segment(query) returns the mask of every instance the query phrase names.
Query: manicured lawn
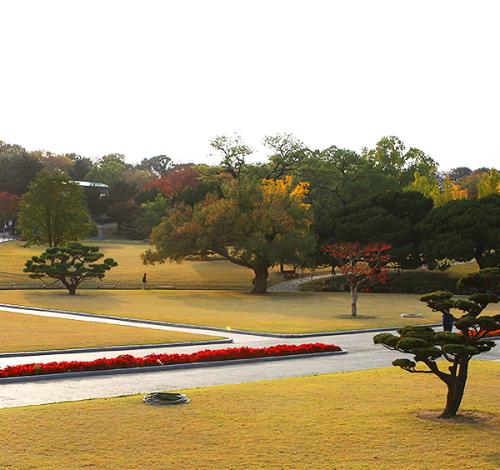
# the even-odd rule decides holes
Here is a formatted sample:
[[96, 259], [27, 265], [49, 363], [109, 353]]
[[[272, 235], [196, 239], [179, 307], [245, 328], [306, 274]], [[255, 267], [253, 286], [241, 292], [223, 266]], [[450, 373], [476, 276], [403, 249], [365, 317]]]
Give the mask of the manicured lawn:
[[[70, 296], [61, 291], [22, 291], [1, 291], [1, 303], [48, 308], [169, 322], [278, 333], [297, 333], [320, 332], [399, 326], [407, 324], [437, 323], [441, 321], [439, 314], [432, 311], [418, 300], [419, 295], [401, 294], [377, 294], [365, 293], [360, 295], [358, 312], [360, 318], [350, 318], [350, 301], [348, 293], [271, 293], [264, 295], [254, 295], [246, 292], [224, 291], [141, 291], [113, 291], [83, 290], [75, 296]], [[399, 317], [403, 313], [422, 313], [425, 318], [417, 319]], [[497, 304], [490, 310], [500, 314], [500, 309]]]
[[215, 338], [210, 336], [125, 326], [61, 319], [0, 311], [0, 353], [28, 351], [41, 351], [61, 349], [84, 348], [130, 345], [135, 345], [207, 341]]
[[179, 469], [278, 469], [397, 470], [401, 469], [432, 470], [437, 469], [490, 470], [500, 468], [500, 458], [497, 443], [500, 426], [500, 363], [473, 360], [462, 410], [464, 417], [447, 421], [419, 417], [419, 413], [430, 411], [435, 415], [444, 407], [445, 388], [436, 377], [426, 374], [410, 374], [392, 367], [383, 369], [205, 388], [184, 391], [192, 400], [190, 404], [166, 407], [147, 406], [142, 401], [143, 395], [0, 410], [0, 468], [69, 470], [87, 468], [106, 470], [143, 468], [148, 470]]
[[[152, 285], [163, 285], [171, 283], [192, 283], [239, 284], [248, 285], [250, 289], [253, 277], [253, 271], [230, 263], [226, 261], [185, 261], [181, 264], [167, 262], [162, 265], [144, 266], [140, 259], [140, 254], [145, 252], [150, 246], [139, 244], [115, 243], [99, 241], [91, 241], [84, 244], [97, 245], [106, 258], [111, 257], [118, 261], [118, 266], [107, 273], [103, 283], [136, 283], [140, 285], [144, 271], [148, 274], [148, 282]], [[22, 242], [0, 243], [0, 257], [2, 261], [2, 268], [0, 268], [0, 283], [34, 282], [40, 284], [39, 280], [31, 280], [23, 271], [26, 260], [45, 251], [45, 247], [38, 247], [22, 248]], [[46, 282], [53, 282], [49, 278]]]

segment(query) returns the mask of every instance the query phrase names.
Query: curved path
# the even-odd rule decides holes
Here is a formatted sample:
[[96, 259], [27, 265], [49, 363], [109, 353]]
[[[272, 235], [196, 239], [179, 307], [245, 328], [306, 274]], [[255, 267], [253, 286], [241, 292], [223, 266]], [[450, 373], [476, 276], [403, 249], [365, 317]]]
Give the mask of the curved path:
[[[338, 345], [349, 354], [314, 357], [303, 356], [278, 360], [221, 365], [213, 362], [208, 366], [185, 365], [152, 372], [118, 373], [110, 375], [68, 377], [22, 382], [10, 382], [0, 379], [0, 408], [90, 399], [168, 390], [180, 390], [192, 388], [286, 378], [367, 369], [390, 366], [391, 362], [401, 354], [374, 345], [372, 339], [376, 332], [370, 331], [298, 336], [265, 335], [257, 333], [245, 333], [216, 329], [203, 329], [190, 325], [176, 326], [136, 320], [119, 319], [67, 312], [59, 312], [0, 305], [0, 310], [13, 311], [22, 313], [128, 325], [142, 327], [194, 332], [198, 334], [214, 335], [227, 337], [232, 342], [209, 344], [176, 345], [151, 348], [126, 348], [110, 350], [67, 352], [58, 352], [54, 354], [12, 355], [0, 355], [0, 366], [38, 362], [47, 362], [67, 360], [92, 360], [126, 353], [141, 356], [153, 353], [191, 353], [199, 350], [246, 346], [253, 347], [264, 347], [280, 344], [299, 344], [317, 342]], [[500, 351], [494, 350], [484, 355], [485, 359], [500, 360]]]

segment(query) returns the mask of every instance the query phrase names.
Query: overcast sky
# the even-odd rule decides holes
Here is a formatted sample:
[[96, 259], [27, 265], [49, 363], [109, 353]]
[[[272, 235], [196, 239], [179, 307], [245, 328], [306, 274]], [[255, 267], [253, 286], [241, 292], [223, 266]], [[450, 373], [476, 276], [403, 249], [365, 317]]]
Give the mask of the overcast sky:
[[130, 164], [163, 153], [176, 162], [218, 162], [211, 156], [210, 139], [218, 135], [238, 133], [257, 152], [255, 159], [264, 160], [266, 153], [260, 145], [264, 136], [290, 132], [312, 149], [323, 149], [332, 145], [360, 152], [363, 146], [373, 148], [382, 136], [396, 135], [409, 147], [417, 147], [439, 162], [441, 171], [460, 166], [500, 168], [499, 130], [500, 90], [500, 2], [448, 0], [337, 0], [251, 0], [134, 1], [120, 0], [52, 1], [1, 0], [0, 140], [21, 145], [30, 150], [41, 149], [61, 154], [73, 152], [88, 157], [99, 157], [111, 153], [123, 153]]

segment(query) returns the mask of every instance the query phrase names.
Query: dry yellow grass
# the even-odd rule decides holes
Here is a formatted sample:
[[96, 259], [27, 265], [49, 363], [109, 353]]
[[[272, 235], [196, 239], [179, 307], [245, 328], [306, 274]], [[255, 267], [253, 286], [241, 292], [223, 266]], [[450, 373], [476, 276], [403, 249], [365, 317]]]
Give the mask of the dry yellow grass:
[[41, 351], [61, 349], [86, 348], [116, 346], [207, 341], [217, 337], [195, 334], [183, 333], [145, 328], [78, 321], [6, 312], [0, 310], [0, 353], [28, 351]]
[[[360, 318], [350, 318], [349, 297], [348, 293], [270, 293], [266, 295], [254, 295], [246, 292], [226, 291], [115, 291], [83, 290], [75, 296], [70, 296], [61, 291], [1, 291], [0, 302], [5, 303], [100, 314], [208, 326], [279, 333], [298, 333], [336, 331], [441, 322], [440, 315], [432, 311], [418, 300], [418, 295], [402, 294], [360, 294], [358, 311]], [[401, 318], [400, 313], [423, 313], [424, 319]], [[500, 306], [494, 306], [490, 311], [500, 312]]]
[[444, 404], [445, 387], [433, 375], [412, 374], [393, 368], [197, 389], [184, 391], [193, 401], [187, 405], [164, 407], [146, 406], [139, 395], [125, 397], [0, 410], [0, 468], [66, 470], [92, 468], [103, 470], [228, 469], [430, 470], [437, 469], [490, 470], [500, 468], [500, 455], [497, 444], [500, 427], [500, 363], [473, 361], [462, 410], [473, 414], [469, 419], [427, 421], [416, 416], [420, 410], [441, 411]]
[[[163, 285], [171, 283], [234, 284], [250, 285], [254, 275], [252, 270], [236, 265], [224, 260], [210, 261], [185, 261], [180, 264], [167, 262], [161, 265], [149, 266], [144, 266], [139, 258], [150, 246], [139, 244], [111, 243], [103, 241], [86, 242], [86, 244], [99, 246], [103, 254], [116, 260], [119, 264], [105, 275], [104, 283], [136, 283], [140, 285], [144, 271], [148, 273], [148, 282], [152, 285]], [[22, 248], [22, 242], [0, 243], [0, 256], [2, 260], [2, 268], [0, 268], [0, 283], [41, 282], [37, 280], [31, 280], [23, 271], [26, 260], [35, 255], [40, 255], [47, 247], [38, 247]], [[271, 271], [271, 277], [276, 280], [276, 269]], [[49, 278], [48, 282], [52, 282]]]

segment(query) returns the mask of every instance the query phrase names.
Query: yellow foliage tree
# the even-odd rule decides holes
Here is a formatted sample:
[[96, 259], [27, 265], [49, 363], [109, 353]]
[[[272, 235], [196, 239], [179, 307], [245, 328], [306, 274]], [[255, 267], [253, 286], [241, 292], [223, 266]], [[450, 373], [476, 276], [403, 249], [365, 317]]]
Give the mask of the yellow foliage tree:
[[420, 192], [426, 196], [432, 198], [435, 206], [440, 206], [457, 199], [463, 199], [468, 197], [468, 189], [461, 189], [460, 185], [456, 184], [447, 176], [441, 187], [436, 179], [428, 176], [421, 176], [417, 170], [414, 175], [414, 180], [406, 189]]
[[491, 194], [500, 194], [500, 172], [494, 169], [491, 169], [490, 173], [484, 173], [481, 180], [477, 185], [478, 191], [478, 197], [484, 197]]
[[268, 268], [280, 264], [299, 264], [310, 251], [314, 250], [314, 239], [309, 232], [311, 217], [308, 213], [309, 206], [303, 202], [307, 189], [307, 183], [293, 184], [291, 176], [281, 180], [257, 180], [246, 178], [228, 181], [223, 187], [223, 198], [210, 193], [205, 200], [192, 207], [181, 204], [176, 205], [160, 225], [153, 230], [151, 241], [155, 246], [155, 250], [149, 250], [141, 256], [145, 264], [163, 263], [166, 259], [179, 262], [186, 256], [191, 255], [205, 256], [210, 253], [216, 253], [233, 263], [252, 269], [255, 273], [253, 293], [263, 293], [267, 291]]

